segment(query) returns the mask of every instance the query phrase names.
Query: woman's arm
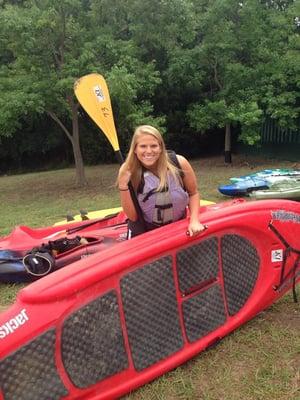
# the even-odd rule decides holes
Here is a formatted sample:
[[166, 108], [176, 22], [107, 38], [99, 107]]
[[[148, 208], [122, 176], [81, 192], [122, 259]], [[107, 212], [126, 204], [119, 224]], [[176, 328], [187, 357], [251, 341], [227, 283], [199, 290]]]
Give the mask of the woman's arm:
[[190, 236], [196, 235], [205, 229], [205, 226], [201, 224], [199, 220], [199, 216], [200, 198], [197, 185], [197, 181], [195, 173], [191, 165], [187, 159], [182, 156], [177, 155], [178, 160], [182, 170], [184, 174], [183, 178], [183, 182], [186, 189], [189, 195], [189, 203], [190, 219], [189, 223], [188, 230]]
[[136, 210], [133, 202], [131, 196], [128, 186], [131, 176], [131, 172], [127, 169], [124, 168], [124, 164], [120, 167], [119, 171], [118, 180], [117, 178], [119, 192], [120, 194], [121, 205], [123, 209], [123, 210], [127, 216], [131, 221], [136, 221], [138, 218]]

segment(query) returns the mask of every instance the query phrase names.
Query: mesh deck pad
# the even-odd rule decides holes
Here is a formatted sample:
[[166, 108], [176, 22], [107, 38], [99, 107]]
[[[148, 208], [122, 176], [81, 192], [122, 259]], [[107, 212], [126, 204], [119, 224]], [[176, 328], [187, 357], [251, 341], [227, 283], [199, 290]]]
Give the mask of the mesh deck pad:
[[65, 322], [63, 326], [62, 341], [62, 357], [65, 368], [72, 381], [77, 387], [84, 388], [127, 368], [128, 364], [127, 357], [125, 350], [120, 320], [116, 293], [111, 291], [88, 304], [72, 314]]
[[183, 302], [183, 313], [187, 336], [189, 341], [193, 342], [201, 338], [225, 323], [226, 319], [223, 297], [220, 286], [217, 283], [205, 291], [188, 299]]
[[178, 351], [183, 345], [183, 341], [179, 322], [176, 295], [172, 267], [172, 257], [164, 257], [154, 262], [144, 266], [126, 275], [121, 281], [121, 290], [126, 322], [127, 329], [134, 365], [137, 370], [142, 370]]
[[177, 262], [177, 266], [180, 290], [184, 293], [193, 287], [199, 285], [199, 284], [217, 276], [218, 272], [218, 243], [217, 238], [213, 237], [214, 238], [207, 239], [196, 245], [191, 246], [178, 252], [176, 256]]
[[3, 392], [4, 400], [54, 400], [59, 399], [63, 396], [67, 395], [68, 393], [57, 373], [54, 356], [55, 352], [55, 330], [51, 329], [38, 337], [21, 348], [17, 351], [0, 362], [0, 387]]
[[234, 315], [240, 310], [247, 300], [253, 289], [257, 279], [260, 262], [259, 256], [255, 248], [250, 241], [243, 237], [238, 235], [224, 235], [221, 240], [222, 262], [223, 266], [224, 284], [228, 307], [228, 311], [230, 315]]

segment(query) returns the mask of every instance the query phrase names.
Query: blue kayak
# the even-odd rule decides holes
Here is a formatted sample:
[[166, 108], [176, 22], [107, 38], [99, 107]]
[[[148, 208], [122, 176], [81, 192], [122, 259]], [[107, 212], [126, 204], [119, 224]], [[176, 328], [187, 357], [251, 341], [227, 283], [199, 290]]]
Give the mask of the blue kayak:
[[218, 190], [224, 195], [229, 196], [242, 196], [247, 195], [256, 190], [264, 190], [269, 189], [272, 185], [281, 183], [286, 182], [290, 182], [300, 178], [300, 170], [284, 169], [268, 169], [261, 171], [254, 174], [242, 176], [234, 178], [230, 178], [231, 183], [229, 184], [219, 186]]
[[231, 182], [235, 183], [255, 178], [262, 179], [266, 179], [266, 180], [278, 177], [281, 178], [285, 177], [286, 178], [291, 177], [295, 178], [296, 177], [300, 177], [300, 170], [298, 169], [293, 170], [295, 169], [275, 168], [277, 169], [267, 169], [260, 171], [256, 172], [252, 174], [236, 177], [229, 178]]
[[269, 185], [269, 184], [266, 180], [255, 178], [247, 178], [249, 179], [238, 182], [225, 185], [220, 185], [218, 188], [219, 192], [224, 195], [229, 196], [241, 196], [246, 195], [252, 191], [255, 190], [268, 189]]

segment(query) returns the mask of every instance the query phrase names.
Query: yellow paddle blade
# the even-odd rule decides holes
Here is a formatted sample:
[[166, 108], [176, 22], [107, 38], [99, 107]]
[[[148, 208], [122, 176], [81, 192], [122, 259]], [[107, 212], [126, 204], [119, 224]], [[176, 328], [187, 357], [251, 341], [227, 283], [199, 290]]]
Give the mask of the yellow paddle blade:
[[114, 150], [118, 152], [119, 148], [118, 139], [116, 131], [108, 88], [105, 79], [99, 74], [93, 73], [82, 77], [75, 82], [74, 89], [75, 94], [79, 102], [90, 117], [103, 132], [110, 142]]

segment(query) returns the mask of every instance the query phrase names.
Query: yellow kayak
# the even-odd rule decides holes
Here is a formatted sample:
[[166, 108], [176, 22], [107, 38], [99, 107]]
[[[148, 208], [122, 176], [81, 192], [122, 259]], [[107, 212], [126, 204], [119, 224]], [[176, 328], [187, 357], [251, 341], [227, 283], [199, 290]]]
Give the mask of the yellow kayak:
[[[73, 215], [71, 220], [70, 216], [63, 220], [57, 222], [53, 225], [62, 225], [67, 223], [68, 222], [72, 223], [73, 222], [77, 222], [82, 220], [95, 219], [99, 219], [104, 218], [117, 213], [121, 211], [123, 209], [120, 207], [115, 207], [117, 208], [112, 208], [108, 209], [93, 211], [89, 212], [81, 211], [81, 213], [74, 216]], [[200, 200], [200, 206], [204, 206], [212, 204], [216, 204], [214, 202], [206, 200]]]

